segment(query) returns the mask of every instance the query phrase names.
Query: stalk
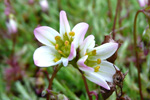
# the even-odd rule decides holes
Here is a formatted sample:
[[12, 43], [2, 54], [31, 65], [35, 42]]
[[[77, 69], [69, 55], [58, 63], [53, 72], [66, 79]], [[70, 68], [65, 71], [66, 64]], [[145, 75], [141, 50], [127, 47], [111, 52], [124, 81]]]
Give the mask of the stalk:
[[113, 25], [112, 32], [113, 37], [111, 38], [115, 39], [115, 29], [117, 18], [118, 13], [120, 6], [120, 0], [118, 0], [117, 3], [117, 5], [115, 15], [114, 21]]
[[141, 83], [140, 71], [139, 60], [138, 52], [137, 45], [137, 40], [136, 27], [136, 23], [137, 17], [140, 12], [142, 12], [142, 10], [138, 10], [136, 13], [134, 21], [133, 33], [134, 39], [134, 48], [136, 59], [136, 66], [138, 70], [138, 80], [139, 88], [140, 96], [141, 100], [143, 100], [142, 90]]
[[[49, 83], [48, 90], [51, 90], [52, 86], [53, 79], [54, 79], [57, 73], [60, 69], [62, 66], [55, 65], [57, 66], [54, 67], [54, 71], [50, 80], [49, 79]], [[50, 96], [49, 92], [48, 94], [47, 92], [47, 100], [49, 100]]]
[[91, 97], [90, 93], [87, 83], [86, 79], [83, 73], [80, 69], [78, 69], [82, 76], [82, 78], [84, 82], [86, 91], [88, 95], [89, 99], [90, 100], [92, 100], [92, 95]]

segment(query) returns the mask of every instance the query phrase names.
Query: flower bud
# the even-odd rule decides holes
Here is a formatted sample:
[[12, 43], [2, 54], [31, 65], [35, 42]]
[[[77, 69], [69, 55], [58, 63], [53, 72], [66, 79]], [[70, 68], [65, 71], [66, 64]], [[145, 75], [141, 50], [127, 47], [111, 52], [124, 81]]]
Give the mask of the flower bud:
[[47, 93], [46, 89], [45, 91], [44, 89], [42, 92], [42, 97], [44, 97]]
[[35, 1], [33, 0], [28, 0], [28, 4], [32, 5], [32, 3], [33, 5]]
[[17, 24], [13, 17], [10, 15], [9, 19], [6, 21], [6, 24], [9, 34], [12, 34], [17, 33]]
[[57, 97], [58, 95], [58, 100], [69, 100], [66, 96], [62, 94], [58, 94]]
[[143, 7], [148, 4], [148, 0], [138, 0], [140, 6]]
[[40, 0], [40, 2], [39, 2], [43, 12], [44, 12], [48, 11], [49, 5], [48, 6], [48, 1], [46, 0]]

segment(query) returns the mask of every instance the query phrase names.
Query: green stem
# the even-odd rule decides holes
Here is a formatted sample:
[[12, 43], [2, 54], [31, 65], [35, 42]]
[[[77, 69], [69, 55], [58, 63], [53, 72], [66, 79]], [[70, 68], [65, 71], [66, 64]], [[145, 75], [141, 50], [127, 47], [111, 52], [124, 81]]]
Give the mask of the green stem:
[[141, 100], [143, 100], [142, 90], [141, 83], [140, 71], [139, 60], [138, 51], [137, 46], [137, 42], [136, 38], [137, 40], [136, 27], [136, 23], [137, 17], [140, 12], [142, 12], [142, 10], [138, 10], [136, 13], [134, 21], [133, 33], [134, 37], [134, 48], [136, 59], [136, 66], [138, 70], [138, 80], [139, 88], [140, 96]]

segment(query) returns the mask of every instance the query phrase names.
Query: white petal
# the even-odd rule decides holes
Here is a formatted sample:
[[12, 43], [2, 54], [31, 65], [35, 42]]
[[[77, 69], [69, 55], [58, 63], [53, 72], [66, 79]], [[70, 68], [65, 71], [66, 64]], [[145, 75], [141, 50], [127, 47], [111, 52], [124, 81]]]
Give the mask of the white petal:
[[73, 42], [75, 42], [75, 48], [79, 48], [78, 47], [83, 41], [85, 35], [89, 26], [87, 23], [81, 22], [82, 23], [78, 23], [72, 30], [74, 33], [75, 31], [75, 37]]
[[[113, 64], [107, 61], [103, 61], [103, 59], [101, 62], [99, 71], [103, 72], [114, 75], [116, 72], [115, 68], [114, 68]], [[118, 69], [116, 66], [115, 67]]]
[[87, 55], [83, 57], [78, 60], [77, 65], [78, 65], [80, 70], [88, 72], [86, 71], [90, 71], [90, 72], [95, 70], [91, 67], [89, 67], [86, 65], [84, 63], [88, 57]]
[[62, 62], [60, 61], [62, 60], [60, 60], [56, 62], [53, 61], [56, 55], [54, 54], [58, 54], [57, 53], [53, 47], [44, 46], [40, 46], [42, 47], [37, 48], [34, 53], [33, 56], [34, 61], [35, 65], [39, 66], [40, 67], [47, 67], [56, 65]]
[[45, 11], [43, 12], [48, 11], [49, 5], [48, 6], [48, 1], [46, 0], [40, 0], [40, 2], [39, 2], [42, 9], [42, 11]]
[[[107, 61], [102, 61], [100, 65], [99, 73], [98, 71], [97, 73], [104, 77], [105, 80], [109, 82], [113, 82], [113, 76], [116, 72], [116, 70], [115, 69], [116, 68], [118, 70], [120, 69], [118, 67]], [[116, 67], [114, 68], [114, 65]]]
[[60, 33], [63, 38], [63, 33], [64, 35], [66, 31], [68, 35], [70, 31], [70, 26], [66, 15], [65, 11], [61, 11], [60, 14]]
[[106, 59], [113, 55], [116, 51], [118, 48], [118, 43], [106, 43], [102, 45], [94, 48], [96, 51], [96, 55], [90, 58], [96, 59], [100, 58], [101, 60]]
[[102, 76], [105, 80], [109, 82], [113, 82], [113, 74], [108, 73], [100, 71], [98, 72], [97, 73]]
[[8, 30], [10, 34], [12, 33], [16, 33], [17, 31], [17, 24], [15, 20], [11, 18], [11, 20], [10, 18], [8, 22], [6, 22], [6, 23]]
[[148, 0], [138, 0], [141, 7], [143, 7], [148, 4]]
[[93, 48], [95, 45], [94, 36], [93, 35], [89, 35], [82, 43], [80, 47], [80, 55], [83, 56], [84, 56], [86, 52], [89, 52], [87, 51], [93, 49]]
[[13, 33], [16, 33], [17, 31], [17, 24], [15, 20], [11, 19], [10, 20], [10, 25]]
[[42, 27], [38, 27], [34, 30], [34, 34], [38, 41], [39, 41], [44, 44], [48, 46], [52, 46], [53, 44], [53, 43], [57, 42], [55, 40], [55, 36], [60, 36], [60, 34], [56, 31], [50, 27], [46, 26], [40, 26]]
[[91, 81], [97, 84], [98, 85], [99, 85], [108, 90], [110, 90], [110, 88], [106, 81], [105, 82], [105, 78], [104, 80], [103, 77], [97, 73], [95, 72], [85, 72], [85, 77]]
[[68, 64], [68, 58], [61, 58], [62, 61], [64, 66], [66, 67]]

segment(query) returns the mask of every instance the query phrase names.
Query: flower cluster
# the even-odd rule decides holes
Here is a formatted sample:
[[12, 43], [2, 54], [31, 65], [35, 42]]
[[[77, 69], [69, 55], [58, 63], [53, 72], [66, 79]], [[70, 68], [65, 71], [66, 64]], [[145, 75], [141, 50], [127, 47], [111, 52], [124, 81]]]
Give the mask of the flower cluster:
[[59, 33], [50, 27], [44, 26], [37, 27], [34, 31], [34, 34], [38, 41], [44, 44], [46, 46], [42, 46], [36, 49], [33, 56], [34, 61], [35, 65], [39, 66], [40, 67], [47, 67], [57, 65], [62, 63], [66, 67], [71, 61], [75, 61], [74, 58], [78, 58], [77, 62], [75, 62], [79, 69], [84, 72], [85, 77], [91, 81], [109, 90], [110, 88], [107, 83], [107, 82], [111, 82], [113, 81], [112, 77], [115, 73], [116, 72], [114, 67], [112, 63], [108, 62], [106, 59], [113, 55], [116, 51], [118, 47], [118, 43], [106, 43], [100, 46], [96, 47], [95, 46], [95, 42], [94, 37], [93, 35], [89, 35], [88, 37], [84, 39], [84, 37], [87, 31], [89, 25], [86, 23], [82, 22], [75, 25], [73, 29], [71, 31], [70, 27], [65, 11], [61, 11], [60, 14], [60, 29]]

